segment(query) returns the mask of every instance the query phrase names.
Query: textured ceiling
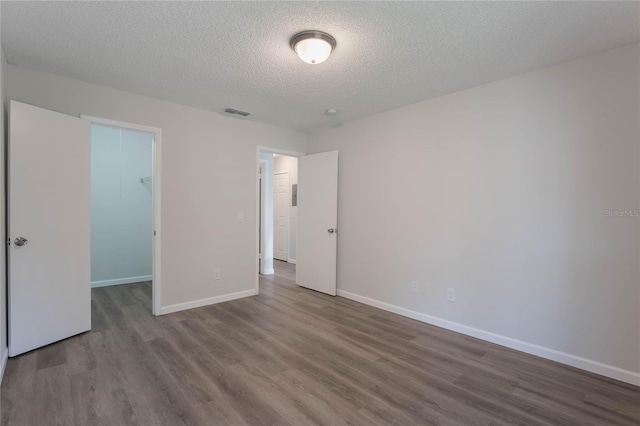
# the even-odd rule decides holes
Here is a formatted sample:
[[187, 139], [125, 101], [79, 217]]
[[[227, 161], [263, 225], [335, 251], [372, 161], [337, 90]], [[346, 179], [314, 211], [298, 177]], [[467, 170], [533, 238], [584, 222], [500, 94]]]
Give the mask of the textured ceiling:
[[[230, 106], [254, 113], [250, 119], [308, 132], [430, 98], [638, 41], [639, 37], [639, 2], [239, 2], [1, 2], [1, 32], [7, 60], [12, 64], [215, 111]], [[314, 28], [331, 33], [337, 40], [336, 50], [325, 63], [314, 66], [303, 63], [288, 46], [289, 39], [295, 32]], [[341, 112], [332, 118], [323, 114], [326, 108], [336, 108]]]

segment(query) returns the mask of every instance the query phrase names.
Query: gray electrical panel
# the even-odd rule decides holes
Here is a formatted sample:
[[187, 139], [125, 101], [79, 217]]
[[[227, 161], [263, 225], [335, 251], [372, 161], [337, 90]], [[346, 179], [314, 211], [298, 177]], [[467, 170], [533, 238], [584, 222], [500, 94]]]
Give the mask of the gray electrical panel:
[[297, 184], [293, 184], [292, 187], [292, 206], [295, 207], [297, 206]]

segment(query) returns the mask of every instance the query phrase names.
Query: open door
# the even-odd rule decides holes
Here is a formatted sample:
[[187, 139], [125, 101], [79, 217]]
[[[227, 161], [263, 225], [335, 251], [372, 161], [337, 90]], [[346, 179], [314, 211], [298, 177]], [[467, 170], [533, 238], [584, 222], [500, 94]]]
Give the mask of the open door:
[[90, 121], [17, 102], [11, 100], [9, 116], [8, 171], [8, 233], [8, 278], [9, 356], [15, 356], [91, 329], [90, 257]]
[[296, 282], [300, 286], [335, 296], [337, 291], [336, 281], [337, 239], [338, 151], [332, 151], [323, 153], [304, 156], [299, 159], [298, 183], [298, 252]]

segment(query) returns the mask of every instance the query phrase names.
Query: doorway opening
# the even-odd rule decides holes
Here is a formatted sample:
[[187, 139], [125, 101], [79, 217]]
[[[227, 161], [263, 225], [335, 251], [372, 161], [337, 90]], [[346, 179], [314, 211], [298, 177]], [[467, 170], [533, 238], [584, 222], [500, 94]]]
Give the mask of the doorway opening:
[[[338, 151], [329, 151], [309, 155], [258, 146], [256, 162], [256, 219], [258, 232], [256, 238], [256, 271], [255, 294], [259, 294], [261, 282], [302, 287], [333, 296], [337, 295], [338, 179]], [[276, 266], [289, 266], [289, 276], [295, 279], [280, 279]], [[285, 165], [295, 161], [295, 178], [291, 178], [293, 168]], [[275, 235], [274, 229], [280, 225], [282, 219], [283, 229], [276, 229], [281, 235]], [[294, 222], [294, 236], [290, 234]]]
[[136, 307], [142, 312], [160, 315], [159, 254], [159, 198], [160, 193], [159, 160], [161, 129], [84, 116], [91, 121], [91, 276], [92, 298], [95, 302], [105, 299], [120, 303], [128, 309]]
[[297, 203], [298, 169], [298, 157], [303, 154], [267, 148], [258, 148], [258, 155], [257, 203], [258, 209], [258, 244], [256, 293], [258, 293], [260, 279], [284, 278], [295, 283], [295, 271], [297, 260], [297, 236], [298, 226]]

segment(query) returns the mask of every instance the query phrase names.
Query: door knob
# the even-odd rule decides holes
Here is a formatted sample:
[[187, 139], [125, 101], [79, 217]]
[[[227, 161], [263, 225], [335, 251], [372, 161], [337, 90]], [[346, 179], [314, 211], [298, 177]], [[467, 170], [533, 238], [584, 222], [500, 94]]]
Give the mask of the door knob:
[[22, 237], [17, 237], [14, 242], [16, 246], [23, 246], [27, 244], [28, 242], [28, 240], [26, 238]]
[[333, 234], [335, 232], [333, 228], [329, 228], [328, 231], [329, 234]]

